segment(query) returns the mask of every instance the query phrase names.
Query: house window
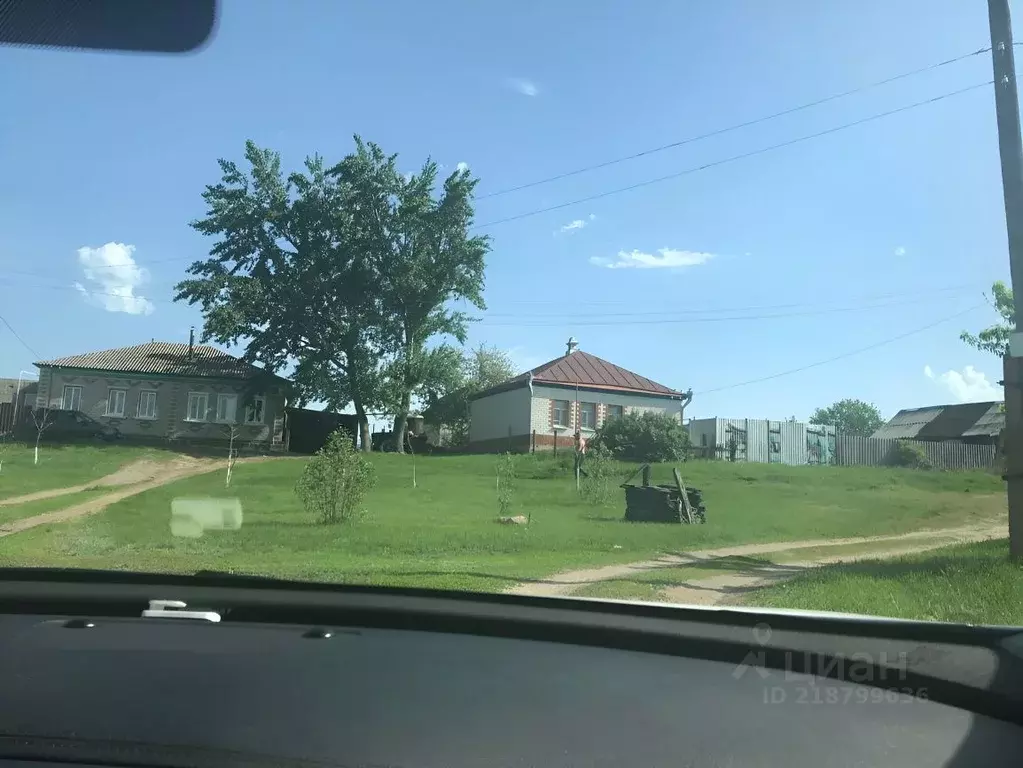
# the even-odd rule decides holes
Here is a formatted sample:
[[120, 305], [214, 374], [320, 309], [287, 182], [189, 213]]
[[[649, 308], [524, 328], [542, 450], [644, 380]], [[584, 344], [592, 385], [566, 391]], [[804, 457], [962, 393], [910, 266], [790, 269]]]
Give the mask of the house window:
[[621, 418], [623, 415], [623, 405], [607, 405], [605, 413], [605, 421], [614, 418]]
[[139, 398], [137, 416], [141, 419], [156, 419], [156, 413], [157, 393], [154, 391], [141, 391]]
[[596, 429], [596, 403], [580, 403], [579, 407], [580, 427], [587, 429]]
[[217, 398], [216, 421], [220, 423], [236, 423], [236, 417], [237, 395], [231, 394], [219, 394]]
[[553, 425], [556, 426], [570, 427], [572, 424], [571, 413], [570, 409], [571, 405], [570, 401], [564, 400], [553, 400]]
[[63, 389], [63, 394], [61, 406], [61, 410], [72, 411], [81, 411], [82, 390], [82, 386], [77, 386], [65, 385]]
[[112, 417], [123, 418], [125, 414], [125, 408], [127, 392], [125, 389], [120, 389], [110, 388], [108, 394], [105, 416]]
[[256, 395], [246, 407], [245, 420], [245, 424], [263, 424], [265, 412], [265, 397]]
[[188, 397], [186, 416], [186, 421], [192, 421], [199, 422], [206, 421], [208, 406], [208, 393], [189, 392]]

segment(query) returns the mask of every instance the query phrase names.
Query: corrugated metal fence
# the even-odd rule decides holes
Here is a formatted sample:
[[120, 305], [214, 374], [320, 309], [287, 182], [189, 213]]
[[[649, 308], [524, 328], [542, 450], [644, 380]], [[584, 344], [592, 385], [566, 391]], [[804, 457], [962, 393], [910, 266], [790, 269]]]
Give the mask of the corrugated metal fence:
[[849, 466], [857, 465], [874, 466], [888, 466], [890, 454], [899, 442], [907, 442], [922, 449], [933, 466], [938, 469], [988, 469], [995, 466], [996, 453], [994, 445], [983, 445], [969, 444], [956, 441], [933, 442], [908, 440], [902, 441], [892, 438], [876, 438], [844, 435], [838, 435], [836, 439], [835, 464]]

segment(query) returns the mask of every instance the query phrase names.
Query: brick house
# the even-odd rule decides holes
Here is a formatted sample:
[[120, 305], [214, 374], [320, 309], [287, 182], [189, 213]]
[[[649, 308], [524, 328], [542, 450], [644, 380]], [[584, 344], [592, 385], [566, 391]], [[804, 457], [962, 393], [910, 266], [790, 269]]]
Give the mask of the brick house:
[[583, 437], [591, 436], [608, 419], [631, 412], [648, 411], [669, 412], [681, 421], [683, 409], [692, 396], [670, 388], [578, 349], [574, 339], [570, 338], [566, 354], [474, 396], [470, 404], [469, 449], [480, 452], [529, 451], [572, 447], [577, 428]]
[[40, 370], [35, 407], [73, 413], [75, 418], [97, 423], [127, 439], [205, 443], [228, 441], [231, 428], [236, 429], [236, 445], [283, 449], [286, 401], [289, 382], [212, 346], [154, 341], [146, 344], [89, 353], [34, 363]]

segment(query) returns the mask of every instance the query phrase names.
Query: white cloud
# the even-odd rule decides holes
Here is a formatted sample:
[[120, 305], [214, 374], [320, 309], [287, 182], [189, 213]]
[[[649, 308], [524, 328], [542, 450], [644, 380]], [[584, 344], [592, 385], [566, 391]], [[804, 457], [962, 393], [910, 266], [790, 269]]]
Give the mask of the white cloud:
[[898, 257], [904, 256], [906, 253], [906, 248], [903, 246], [897, 246], [894, 250], [894, 255]]
[[79, 264], [82, 268], [86, 284], [77, 282], [73, 285], [89, 302], [108, 311], [148, 315], [154, 311], [153, 302], [134, 293], [148, 278], [148, 273], [137, 264], [133, 256], [136, 246], [110, 242], [98, 248], [83, 247], [77, 250]]
[[529, 80], [520, 78], [508, 78], [507, 83], [508, 87], [527, 97], [536, 97], [539, 93], [539, 88], [535, 83]]
[[715, 254], [674, 249], [670, 248], [661, 248], [654, 254], [642, 252], [637, 250], [629, 251], [619, 251], [615, 260], [602, 257], [590, 257], [590, 264], [611, 269], [628, 268], [650, 269], [655, 268], [684, 268], [703, 264], [715, 257]]
[[554, 233], [556, 235], [560, 233], [571, 233], [584, 228], [591, 222], [595, 221], [597, 217], [595, 214], [591, 214], [585, 219], [576, 219], [560, 227], [558, 231]]
[[967, 365], [962, 371], [952, 370], [936, 375], [931, 367], [927, 364], [924, 368], [924, 376], [941, 384], [960, 402], [978, 402], [1000, 400], [1004, 397], [1002, 389], [995, 383], [990, 381], [983, 372], [978, 371], [971, 365]]
[[467, 171], [469, 167], [468, 163], [461, 161], [456, 164], [456, 171], [460, 172]]

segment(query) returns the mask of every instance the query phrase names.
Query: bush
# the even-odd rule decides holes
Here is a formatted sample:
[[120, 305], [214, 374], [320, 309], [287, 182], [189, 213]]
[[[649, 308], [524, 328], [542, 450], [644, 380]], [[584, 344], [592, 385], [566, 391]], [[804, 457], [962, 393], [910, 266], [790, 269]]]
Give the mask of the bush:
[[517, 456], [506, 452], [499, 462], [497, 468], [497, 494], [500, 516], [511, 516], [514, 502], [517, 474]]
[[330, 435], [327, 442], [307, 464], [296, 486], [296, 492], [306, 510], [314, 514], [321, 523], [328, 524], [353, 521], [361, 512], [361, 504], [367, 492], [375, 483], [374, 468], [361, 452], [357, 451], [351, 437], [342, 428]]
[[574, 449], [570, 443], [556, 455], [548, 451], [535, 452], [519, 458], [517, 475], [525, 478], [541, 480], [571, 476], [574, 469]]
[[607, 506], [612, 500], [617, 486], [621, 480], [621, 468], [607, 449], [599, 446], [587, 450], [582, 465], [582, 473], [580, 491], [584, 500], [593, 506]]
[[594, 448], [606, 449], [615, 459], [648, 462], [674, 462], [687, 460], [690, 452], [690, 442], [688, 432], [678, 419], [670, 414], [648, 411], [640, 413], [630, 413], [618, 418], [605, 421], [590, 445]]
[[933, 465], [928, 458], [923, 447], [911, 442], [899, 440], [889, 453], [888, 460], [889, 465], [899, 467], [919, 469], [932, 469]]

